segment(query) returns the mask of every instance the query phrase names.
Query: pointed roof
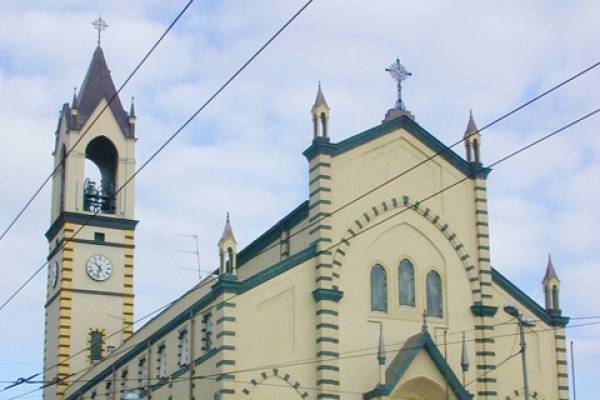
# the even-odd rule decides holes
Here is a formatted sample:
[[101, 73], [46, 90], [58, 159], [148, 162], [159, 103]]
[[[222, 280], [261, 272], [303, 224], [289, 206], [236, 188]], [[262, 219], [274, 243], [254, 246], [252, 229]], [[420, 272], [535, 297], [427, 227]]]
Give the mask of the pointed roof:
[[219, 244], [220, 244], [230, 239], [231, 240], [235, 243], [237, 244], [231, 227], [230, 220], [230, 216], [228, 212], [226, 215], [226, 222], [222, 236], [220, 240], [219, 239]]
[[548, 261], [544, 278], [543, 279], [543, 283], [544, 283], [552, 279], [557, 279], [555, 280], [560, 281], [557, 275], [552, 262], [551, 255], [550, 253], [548, 256]]
[[318, 85], [318, 89], [316, 97], [315, 102], [312, 108], [313, 111], [318, 108], [318, 107], [323, 106], [328, 109], [329, 109], [328, 105], [325, 99], [322, 90], [321, 83], [319, 80]]
[[135, 112], [134, 102], [134, 98], [132, 95], [131, 100], [131, 102], [129, 115], [130, 119], [131, 117], [135, 118], [136, 117]]
[[473, 134], [479, 131], [475, 123], [473, 116], [472, 110], [470, 108], [470, 114], [469, 119], [464, 135], [464, 139], [468, 138]]
[[363, 398], [367, 400], [383, 395], [391, 395], [399, 383], [418, 353], [422, 350], [426, 351], [432, 361], [442, 376], [446, 377], [449, 387], [452, 391], [458, 400], [471, 400], [473, 397], [461, 384], [451, 367], [447, 363], [442, 354], [434, 342], [427, 330], [423, 330], [417, 334], [412, 336], [406, 340], [403, 346], [398, 352], [386, 370], [386, 385], [380, 385], [375, 389], [364, 394]]
[[102, 48], [99, 45], [95, 50], [89, 67], [79, 92], [76, 106], [79, 110], [78, 119], [78, 123], [79, 127], [83, 126], [96, 108], [99, 102], [104, 98], [107, 102], [114, 98], [110, 104], [110, 109], [115, 117], [124, 135], [128, 137], [134, 137], [129, 132], [128, 117], [123, 107], [118, 95], [107, 64]]

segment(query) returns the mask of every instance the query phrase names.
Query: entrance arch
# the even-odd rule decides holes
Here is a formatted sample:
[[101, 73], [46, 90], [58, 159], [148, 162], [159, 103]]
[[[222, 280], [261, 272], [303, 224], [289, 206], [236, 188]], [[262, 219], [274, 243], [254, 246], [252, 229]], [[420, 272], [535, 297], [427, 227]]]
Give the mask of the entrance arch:
[[[409, 400], [420, 400], [439, 399], [443, 399], [445, 395], [445, 389], [431, 380], [425, 377], [419, 377], [410, 380], [397, 388], [390, 397], [393, 398], [399, 398]], [[450, 392], [450, 399], [455, 399], [455, 398]]]

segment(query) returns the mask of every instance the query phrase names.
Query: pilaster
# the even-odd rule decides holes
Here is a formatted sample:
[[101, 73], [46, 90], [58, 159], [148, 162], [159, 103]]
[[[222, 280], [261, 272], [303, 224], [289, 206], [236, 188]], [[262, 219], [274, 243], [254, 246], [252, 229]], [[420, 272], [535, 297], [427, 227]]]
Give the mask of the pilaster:
[[558, 400], [569, 400], [569, 383], [568, 368], [566, 344], [565, 328], [561, 326], [555, 326], [554, 331], [556, 362], [557, 380]]
[[236, 326], [236, 300], [232, 297], [239, 292], [239, 283], [236, 276], [231, 274], [222, 274], [217, 283], [213, 285], [213, 289], [217, 294], [215, 302], [216, 306], [213, 315], [215, 326], [215, 346], [217, 353], [214, 357], [216, 377], [216, 386], [215, 393], [219, 400], [238, 399], [235, 381], [236, 377], [233, 371], [235, 371], [237, 359], [236, 354], [237, 337]]
[[490, 259], [490, 248], [487, 197], [487, 183], [486, 179], [489, 169], [485, 169], [478, 163], [472, 163], [473, 167], [480, 171], [474, 178], [474, 193], [475, 227], [477, 251], [477, 262], [480, 291], [479, 300], [472, 309], [476, 321], [475, 330], [476, 363], [477, 385], [477, 399], [497, 399], [496, 358], [494, 332], [495, 328], [493, 317], [496, 312], [496, 308], [493, 304], [492, 281], [492, 275]]
[[310, 152], [309, 165], [309, 237], [312, 244], [316, 246], [317, 253], [315, 267], [315, 290], [313, 294], [316, 304], [316, 327], [317, 386], [319, 390], [316, 399], [340, 399], [338, 392], [340, 387], [339, 368], [339, 317], [338, 302], [341, 298], [341, 293], [335, 284], [337, 273], [333, 270], [332, 243], [332, 220], [330, 216], [333, 210], [332, 193], [332, 158], [328, 151], [323, 151], [329, 144], [329, 139], [325, 137], [315, 137], [313, 144], [305, 154]]

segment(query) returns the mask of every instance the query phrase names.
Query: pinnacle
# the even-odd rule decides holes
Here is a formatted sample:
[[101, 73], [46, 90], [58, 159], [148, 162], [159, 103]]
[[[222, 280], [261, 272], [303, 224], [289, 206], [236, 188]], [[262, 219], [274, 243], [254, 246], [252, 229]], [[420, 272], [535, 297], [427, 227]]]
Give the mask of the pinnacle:
[[465, 131], [464, 136], [465, 139], [469, 137], [473, 134], [479, 131], [475, 123], [473, 116], [472, 109], [470, 109], [469, 114], [469, 120]]

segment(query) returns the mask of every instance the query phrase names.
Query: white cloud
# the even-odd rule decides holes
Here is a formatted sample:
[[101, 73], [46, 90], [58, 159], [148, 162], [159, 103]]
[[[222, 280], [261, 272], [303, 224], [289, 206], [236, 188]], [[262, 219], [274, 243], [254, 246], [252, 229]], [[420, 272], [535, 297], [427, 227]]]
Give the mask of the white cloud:
[[[306, 164], [301, 153], [312, 138], [309, 114], [318, 80], [323, 81], [326, 98], [332, 109], [331, 132], [336, 141], [378, 124], [394, 100], [395, 88], [383, 69], [398, 55], [414, 75], [405, 85], [406, 102], [420, 124], [449, 144], [461, 138], [471, 106], [479, 126], [595, 61], [600, 36], [596, 26], [600, 5], [589, 1], [549, 5], [543, 1], [490, 3], [451, 1], [400, 2], [396, 1], [351, 2], [318, 0], [137, 178], [137, 215], [141, 220], [137, 233], [136, 311], [139, 315], [178, 296], [189, 287], [194, 274], [178, 268], [193, 261], [177, 251], [190, 245], [178, 233], [199, 233], [203, 266], [214, 265], [225, 211], [232, 211], [235, 233], [242, 247], [307, 197]], [[0, 118], [5, 146], [0, 147], [0, 181], [3, 197], [0, 218], [1, 229], [49, 171], [57, 112], [83, 78], [96, 40], [90, 24], [100, 10], [111, 27], [104, 33], [103, 46], [116, 84], [122, 81], [184, 2], [112, 1], [96, 3], [5, 1], [0, 6]], [[563, 279], [564, 310], [574, 315], [600, 313], [592, 297], [600, 276], [595, 267], [600, 261], [596, 238], [600, 221], [598, 176], [600, 147], [597, 117], [496, 168], [488, 180], [494, 265], [539, 299], [546, 252], [552, 251], [559, 276]], [[216, 2], [197, 1], [122, 94], [124, 105], [135, 94], [138, 117], [138, 165], [303, 2], [244, 1]], [[600, 71], [594, 71], [484, 133], [483, 155], [489, 162], [598, 106], [590, 94], [600, 78]], [[0, 284], [0, 293], [9, 293], [45, 258], [47, 246], [42, 235], [49, 223], [49, 193], [46, 189], [0, 246], [8, 271]], [[44, 272], [0, 314], [12, 327], [1, 334], [0, 351], [5, 359], [39, 361], [43, 342]], [[579, 328], [569, 332], [593, 359], [600, 354], [591, 329]], [[0, 363], [0, 378], [9, 379], [31, 372], [29, 364], [9, 368]], [[161, 279], [166, 270], [174, 279]]]

